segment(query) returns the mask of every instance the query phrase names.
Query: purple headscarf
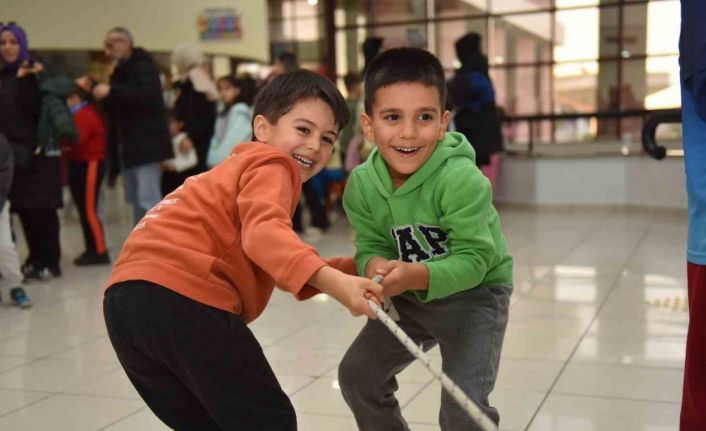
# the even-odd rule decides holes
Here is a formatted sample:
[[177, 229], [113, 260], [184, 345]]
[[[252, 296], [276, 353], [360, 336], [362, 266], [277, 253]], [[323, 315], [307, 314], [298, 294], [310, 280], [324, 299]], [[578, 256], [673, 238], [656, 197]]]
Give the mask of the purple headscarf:
[[10, 24], [0, 26], [0, 33], [7, 31], [11, 32], [17, 40], [19, 44], [19, 55], [17, 61], [12, 63], [5, 63], [3, 60], [4, 67], [8, 68], [12, 70], [17, 70], [21, 64], [29, 58], [28, 43], [25, 31], [18, 25], [14, 23], [8, 23]]

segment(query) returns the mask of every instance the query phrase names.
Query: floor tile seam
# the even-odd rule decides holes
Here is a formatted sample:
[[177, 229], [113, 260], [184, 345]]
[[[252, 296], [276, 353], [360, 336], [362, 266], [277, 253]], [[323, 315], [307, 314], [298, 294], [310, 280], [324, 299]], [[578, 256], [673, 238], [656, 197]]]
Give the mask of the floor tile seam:
[[[122, 370], [122, 365], [116, 364], [114, 368], [86, 378], [85, 380], [82, 379], [77, 383], [66, 388], [61, 390], [60, 393], [67, 394], [69, 390], [76, 388], [90, 381], [96, 380], [101, 378], [118, 370]], [[69, 394], [71, 395], [77, 395], [75, 394]]]
[[573, 364], [591, 365], [603, 365], [618, 366], [624, 368], [637, 369], [652, 370], [677, 371], [681, 372], [685, 369], [683, 367], [665, 366], [652, 365], [636, 364], [627, 364], [619, 363], [608, 361], [591, 361], [573, 358], [572, 361]]
[[97, 429], [96, 431], [101, 431], [106, 429], [114, 425], [115, 425], [124, 420], [134, 416], [145, 410], [149, 410], [147, 406], [142, 406], [142, 407], [126, 415], [121, 417], [114, 421], [108, 424]]
[[37, 358], [33, 358], [28, 362], [14, 366], [5, 370], [1, 371], [0, 370], [0, 375], [1, 377], [4, 373], [16, 370], [20, 368], [25, 367], [36, 362], [40, 361], [45, 358], [39, 357]]
[[282, 341], [284, 341], [302, 331], [311, 327], [315, 324], [320, 322], [337, 313], [341, 312], [337, 310], [331, 310], [330, 312], [302, 326], [297, 329], [282, 336], [277, 338], [270, 343], [261, 347], [265, 348], [269, 348], [275, 346]]
[[7, 416], [39, 403], [47, 400], [62, 394], [49, 392], [44, 392], [47, 396], [40, 398], [22, 406], [11, 410], [5, 413], [0, 414], [0, 418]]
[[[601, 225], [605, 222], [609, 215], [613, 213], [613, 209], [600, 218], [591, 229], [590, 229], [577, 241], [576, 245], [569, 250], [564, 256], [558, 264], [560, 264], [568, 259], [571, 254], [580, 247], [583, 242], [599, 229]], [[528, 290], [519, 296], [515, 302], [511, 304], [509, 308], [512, 309], [519, 303], [529, 295], [529, 293], [533, 291], [539, 281], [540, 282], [546, 275], [546, 274], [537, 280], [533, 279]], [[617, 276], [612, 278], [617, 279]]]
[[[579, 338], [565, 362], [555, 377], [549, 389], [535, 411], [525, 427], [525, 431], [529, 431], [535, 419], [547, 400], [549, 396], [553, 391], [564, 372], [575, 355], [581, 343], [597, 318], [601, 311], [605, 306], [610, 298], [611, 294], [617, 286], [620, 278], [620, 274], [629, 264], [637, 252], [652, 228], [650, 223], [643, 233], [641, 238], [635, 243], [631, 254], [625, 262], [612, 284], [608, 292], [604, 297], [596, 312], [583, 333]], [[602, 220], [597, 228], [604, 222], [608, 215], [608, 213]], [[654, 214], [650, 219], [654, 220]], [[613, 214], [612, 210], [609, 214]]]
[[312, 377], [310, 381], [306, 383], [294, 391], [290, 394], [287, 395], [290, 399], [302, 391], [315, 383], [320, 380], [325, 378], [329, 378], [331, 377], [324, 376], [321, 376], [317, 377]]
[[643, 398], [629, 397], [611, 396], [603, 395], [587, 394], [571, 392], [561, 391], [553, 391], [548, 395], [559, 395], [566, 396], [583, 397], [587, 398], [608, 400], [615, 401], [627, 401], [642, 402], [657, 403], [669, 405], [681, 405], [681, 401], [673, 401], [659, 400]]
[[[400, 410], [407, 408], [421, 393], [429, 387], [436, 381], [438, 381], [439, 380], [434, 377], [432, 377], [430, 381], [425, 384], [422, 384], [422, 385], [404, 404], [400, 405]], [[440, 389], [443, 390], [443, 388]]]
[[[58, 355], [61, 355], [75, 349], [79, 348], [84, 345], [94, 342], [105, 337], [105, 335], [97, 335], [92, 338], [87, 339], [80, 342], [79, 343], [57, 351], [47, 355], [41, 355], [43, 359], [68, 360], [72, 359], [58, 357]], [[107, 361], [99, 361], [95, 360], [94, 362], [110, 363]], [[117, 360], [117, 354], [116, 357]]]

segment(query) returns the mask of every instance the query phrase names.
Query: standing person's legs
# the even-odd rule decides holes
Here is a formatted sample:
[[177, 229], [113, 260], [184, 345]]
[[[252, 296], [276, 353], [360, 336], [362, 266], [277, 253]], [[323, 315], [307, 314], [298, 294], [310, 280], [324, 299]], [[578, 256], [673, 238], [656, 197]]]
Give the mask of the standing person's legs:
[[143, 217], [145, 213], [155, 206], [162, 199], [161, 186], [161, 167], [160, 163], [152, 163], [141, 165], [135, 168], [137, 181], [137, 203], [141, 213], [140, 217], [134, 221], [137, 223]]
[[124, 168], [122, 172], [123, 184], [125, 199], [126, 202], [131, 206], [133, 214], [133, 224], [137, 224], [144, 214], [139, 206], [137, 194], [137, 176], [136, 167], [131, 168]]
[[23, 275], [21, 271], [15, 244], [12, 237], [10, 222], [9, 202], [7, 201], [0, 212], [0, 272], [2, 275], [0, 282], [3, 300], [7, 301], [11, 300], [17, 304], [26, 307], [32, 305], [30, 301], [21, 285], [22, 285]]
[[90, 231], [86, 215], [86, 197], [85, 193], [86, 187], [87, 162], [70, 161], [68, 165], [68, 176], [69, 188], [74, 202], [78, 211], [84, 240], [84, 250], [87, 251], [91, 250]]
[[[706, 429], [706, 360], [706, 118], [698, 113], [698, 103], [702, 113], [706, 113], [706, 81], [706, 72], [702, 72], [687, 83], [682, 83], [682, 104], [683, 134], [689, 213], [689, 229], [687, 253], [688, 267], [689, 325], [687, 339], [681, 414], [681, 431], [693, 431]], [[701, 95], [701, 99], [695, 99], [694, 94]], [[697, 83], [701, 83], [696, 89], [692, 86]]]
[[[497, 424], [500, 418], [496, 408], [490, 406], [488, 398], [493, 389], [497, 377], [501, 350], [508, 319], [509, 300], [512, 288], [508, 286], [496, 285], [482, 285], [426, 304], [403, 296], [400, 301], [411, 302], [406, 308], [415, 313], [420, 321], [439, 342], [443, 371]], [[458, 431], [481, 430], [478, 426], [451, 396], [442, 389], [439, 421], [443, 431]]]
[[38, 246], [39, 234], [36, 227], [33, 222], [32, 210], [23, 209], [16, 212], [20, 221], [28, 250], [28, 256], [25, 261], [23, 268], [29, 269], [30, 266], [39, 268], [40, 266], [38, 250]]
[[281, 388], [265, 357], [259, 344], [242, 320], [236, 315], [201, 304], [165, 288], [148, 282], [137, 280], [117, 284], [108, 289], [104, 302], [104, 313], [109, 335], [120, 361], [128, 376], [152, 411], [170, 427], [180, 430], [296, 430], [296, 415], [290, 401]]
[[[355, 416], [358, 427], [361, 431], [409, 431], [409, 427], [402, 416], [399, 404], [394, 395], [398, 388], [396, 375], [413, 362], [414, 358], [392, 333], [378, 320], [368, 320], [365, 326], [349, 348], [341, 362], [338, 374], [342, 395]], [[403, 308], [397, 307], [400, 317], [399, 326], [414, 340], [416, 345], [422, 344], [425, 350], [432, 348], [436, 343], [426, 330], [417, 324], [411, 315]]]
[[104, 162], [101, 160], [92, 160], [88, 162], [86, 176], [84, 193], [85, 199], [85, 216], [87, 228], [87, 250], [97, 256], [103, 256], [107, 254], [107, 250], [103, 225], [99, 217], [98, 212], [100, 193], [100, 187], [104, 174]]
[[61, 255], [60, 242], [60, 228], [58, 215], [56, 209], [35, 209], [28, 211], [36, 240], [36, 246], [37, 264], [39, 269], [48, 268], [52, 275], [57, 276], [62, 275], [59, 264]]

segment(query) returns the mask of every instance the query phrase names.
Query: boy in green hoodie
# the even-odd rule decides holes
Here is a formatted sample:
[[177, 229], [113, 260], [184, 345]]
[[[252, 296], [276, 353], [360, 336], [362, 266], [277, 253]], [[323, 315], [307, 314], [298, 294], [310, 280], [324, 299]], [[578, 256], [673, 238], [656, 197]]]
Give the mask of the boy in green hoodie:
[[[382, 273], [385, 296], [390, 296], [399, 316], [398, 325], [426, 350], [439, 345], [444, 371], [498, 424], [498, 411], [489, 405], [488, 398], [496, 379], [512, 289], [512, 263], [501, 228], [498, 215], [492, 204], [490, 183], [476, 166], [474, 150], [462, 134], [446, 132], [450, 113], [444, 110], [446, 91], [443, 70], [437, 58], [421, 49], [400, 48], [385, 51], [371, 63], [365, 78], [365, 111], [360, 118], [365, 138], [378, 144], [366, 162], [351, 173], [343, 199], [344, 207], [356, 234], [356, 260], [359, 274], [369, 277]], [[394, 394], [398, 387], [395, 376], [415, 359], [379, 320], [369, 320], [347, 352], [339, 367], [339, 384], [361, 430], [409, 431]], [[442, 392], [440, 422], [442, 430], [475, 430], [477, 426], [446, 392]]]

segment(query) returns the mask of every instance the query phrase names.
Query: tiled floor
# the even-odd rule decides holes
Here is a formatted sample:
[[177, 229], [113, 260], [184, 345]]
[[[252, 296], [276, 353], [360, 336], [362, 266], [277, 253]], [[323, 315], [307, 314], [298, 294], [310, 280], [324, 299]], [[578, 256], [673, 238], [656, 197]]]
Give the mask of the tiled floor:
[[[491, 401], [501, 410], [501, 430], [585, 431], [677, 430], [687, 317], [682, 305], [686, 294], [684, 253], [686, 216], [610, 209], [574, 210], [539, 210], [510, 208], [501, 210], [503, 224], [516, 264], [515, 287], [498, 382]], [[142, 430], [146, 431], [166, 429], [147, 409], [125, 377], [108, 342], [101, 315], [102, 284], [110, 268], [76, 269], [69, 259], [80, 251], [81, 236], [76, 222], [67, 222], [62, 232], [65, 254], [64, 277], [27, 286], [36, 306], [29, 311], [0, 306], [0, 430]], [[336, 369], [341, 356], [364, 322], [351, 316], [331, 299], [321, 296], [301, 304], [277, 291], [266, 313], [251, 326], [297, 410], [301, 431], [357, 429], [337, 387]], [[399, 400], [413, 431], [439, 430], [436, 424], [440, 387], [423, 368], [415, 363], [400, 378]], [[326, 255], [351, 254], [350, 232], [341, 218], [331, 232], [319, 237], [306, 237]], [[129, 228], [125, 221], [107, 225], [114, 255]]]

